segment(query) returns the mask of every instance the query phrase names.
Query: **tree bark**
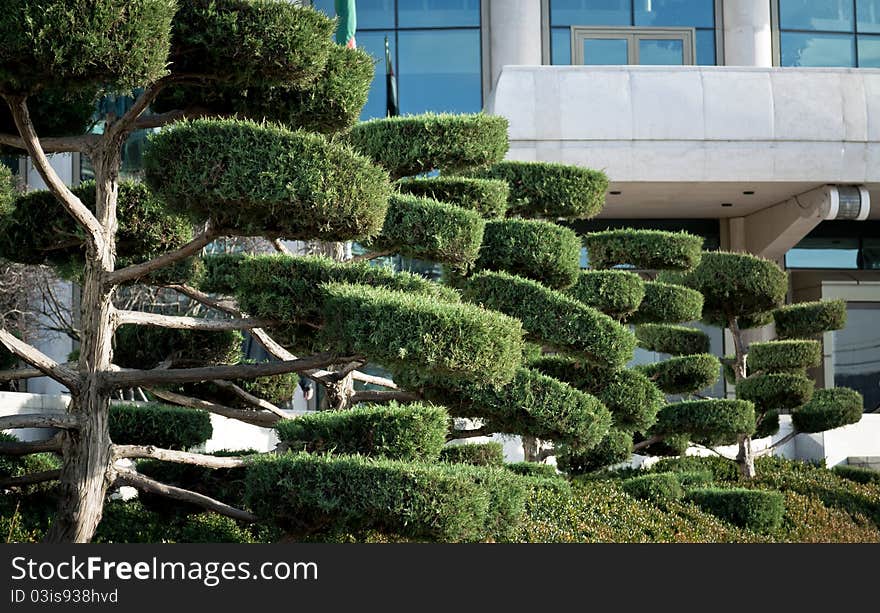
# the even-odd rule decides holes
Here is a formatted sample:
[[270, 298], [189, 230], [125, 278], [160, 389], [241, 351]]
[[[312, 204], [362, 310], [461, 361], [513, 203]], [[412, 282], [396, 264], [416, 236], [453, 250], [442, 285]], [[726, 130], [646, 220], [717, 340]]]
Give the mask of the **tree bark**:
[[522, 441], [524, 453], [524, 460], [528, 462], [540, 462], [540, 446], [536, 437], [532, 436], [522, 435]]
[[[746, 378], [747, 360], [747, 354], [741, 331], [736, 318], [732, 316], [729, 320], [729, 326], [733, 339], [735, 354], [734, 369], [736, 384]], [[751, 435], [740, 435], [737, 437], [739, 449], [736, 459], [741, 475], [744, 479], [751, 479], [756, 476], [755, 457], [752, 447]]]

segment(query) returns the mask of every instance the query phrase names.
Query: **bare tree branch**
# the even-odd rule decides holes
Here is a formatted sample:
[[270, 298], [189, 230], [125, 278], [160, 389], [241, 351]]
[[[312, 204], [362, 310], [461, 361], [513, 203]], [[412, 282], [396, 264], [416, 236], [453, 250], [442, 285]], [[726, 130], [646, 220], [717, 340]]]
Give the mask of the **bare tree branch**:
[[107, 283], [115, 285], [138, 279], [154, 271], [196, 254], [222, 234], [209, 224], [205, 230], [193, 238], [190, 242], [175, 250], [163, 254], [152, 260], [120, 269], [110, 273], [107, 278]]
[[238, 330], [278, 325], [277, 321], [247, 318], [223, 319], [208, 319], [204, 318], [168, 315], [138, 311], [119, 310], [117, 314], [117, 321], [118, 325], [130, 324], [149, 325], [158, 327], [187, 330], [213, 331]]
[[283, 254], [287, 255], [291, 255], [290, 251], [283, 243], [281, 239], [276, 238], [271, 241], [273, 246], [277, 252]]
[[242, 410], [187, 396], [159, 388], [147, 388], [151, 393], [161, 399], [176, 405], [207, 411], [225, 417], [260, 427], [272, 428], [280, 419], [279, 415], [263, 411]]
[[[92, 149], [100, 139], [100, 135], [90, 134], [77, 136], [40, 138], [40, 144], [44, 153], [86, 152]], [[26, 151], [27, 147], [24, 140], [19, 135], [7, 134], [0, 134], [0, 145], [21, 149]]]
[[174, 284], [165, 286], [168, 288], [178, 292], [197, 302], [201, 303], [213, 309], [238, 317], [242, 317], [242, 314], [233, 299], [221, 299], [215, 298], [193, 287], [183, 284]]
[[48, 481], [59, 480], [61, 473], [60, 469], [38, 472], [14, 477], [0, 478], [0, 488], [19, 487], [41, 483]]
[[57, 363], [34, 347], [22, 341], [3, 328], [0, 328], [0, 343], [6, 346], [8, 350], [46, 375], [68, 387], [72, 392], [79, 388], [79, 375], [74, 371]]
[[645, 440], [640, 442], [633, 445], [633, 451], [635, 451], [649, 447], [649, 446], [663, 441], [667, 437], [664, 435], [655, 435]]
[[380, 257], [384, 257], [396, 253], [392, 250], [385, 250], [387, 251], [368, 252], [351, 258], [345, 263], [355, 263], [359, 262], [372, 260]]
[[351, 403], [369, 402], [380, 403], [393, 401], [408, 402], [415, 402], [421, 399], [420, 395], [416, 393], [398, 390], [385, 390], [381, 391], [367, 390], [363, 390], [354, 392], [351, 398]]
[[[107, 127], [103, 136], [104, 142], [107, 146], [115, 148], [121, 147], [125, 140], [133, 131], [142, 127], [140, 123], [141, 116], [156, 99], [161, 92], [171, 84], [178, 83], [193, 79], [192, 75], [170, 74], [159, 79], [150, 85], [136, 98], [131, 106], [123, 115]], [[160, 127], [166, 124], [161, 124], [153, 127]]]
[[39, 413], [37, 414], [23, 414], [0, 416], [0, 430], [28, 428], [51, 428], [74, 429], [79, 428], [79, 421], [75, 415], [66, 413]]
[[60, 452], [62, 448], [63, 436], [61, 432], [49, 439], [41, 441], [24, 442], [20, 441], [0, 441], [0, 455], [15, 456], [20, 456], [48, 452]]
[[232, 382], [220, 380], [215, 380], [211, 382], [216, 386], [231, 392], [247, 403], [260, 409], [268, 411], [277, 415], [281, 418], [286, 419], [288, 415], [275, 405], [263, 399], [256, 397]]
[[126, 458], [133, 459], [154, 459], [162, 461], [192, 465], [215, 469], [237, 468], [245, 465], [247, 461], [246, 457], [223, 457], [157, 448], [151, 445], [144, 446], [136, 445], [113, 445], [111, 449], [114, 460]]
[[161, 483], [142, 475], [126, 470], [118, 470], [117, 483], [123, 485], [128, 485], [143, 491], [194, 504], [203, 508], [234, 519], [253, 523], [259, 521], [256, 516], [246, 511], [231, 506], [217, 500], [196, 492]]
[[479, 428], [467, 430], [454, 430], [446, 436], [447, 440], [455, 440], [467, 438], [488, 436], [494, 433], [488, 428], [484, 426]]

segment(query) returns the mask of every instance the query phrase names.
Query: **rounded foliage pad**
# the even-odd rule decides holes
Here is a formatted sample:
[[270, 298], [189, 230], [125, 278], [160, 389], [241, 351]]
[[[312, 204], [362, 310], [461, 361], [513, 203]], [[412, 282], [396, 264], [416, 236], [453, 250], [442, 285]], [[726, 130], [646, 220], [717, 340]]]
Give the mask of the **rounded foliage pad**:
[[205, 443], [212, 436], [213, 432], [209, 413], [188, 408], [154, 403], [149, 404], [111, 405], [109, 415], [109, 426], [110, 436], [114, 444], [154, 445], [161, 448], [183, 450]]
[[379, 230], [386, 214], [391, 188], [386, 174], [346, 146], [328, 141], [322, 136], [239, 120], [198, 120], [175, 124], [152, 137], [144, 158], [145, 176], [149, 185], [166, 200], [171, 210], [187, 215], [196, 223], [211, 219], [215, 225], [231, 234], [334, 241], [361, 239], [375, 235]]
[[588, 233], [584, 238], [591, 268], [606, 269], [621, 265], [631, 265], [639, 269], [652, 270], [689, 270], [695, 267], [700, 261], [703, 238], [682, 232], [678, 233], [650, 230], [619, 229]]
[[753, 403], [744, 400], [718, 399], [686, 401], [667, 405], [659, 412], [657, 421], [652, 430], [652, 434], [689, 434], [695, 437], [726, 441], [731, 439], [735, 440], [737, 435], [749, 435], [755, 431], [755, 415]]
[[860, 393], [852, 389], [840, 387], [820, 390], [816, 390], [809, 402], [792, 413], [792, 421], [797, 431], [810, 433], [819, 432], [858, 422], [861, 418], [864, 410], [864, 399]]
[[755, 342], [750, 344], [748, 350], [748, 368], [754, 371], [777, 372], [815, 367], [821, 363], [821, 344], [815, 340], [783, 340], [781, 341]]
[[658, 324], [644, 324], [635, 327], [635, 333], [639, 346], [646, 350], [673, 355], [686, 355], [710, 352], [710, 337], [701, 330], [681, 326]]
[[631, 272], [619, 270], [581, 270], [575, 284], [566, 290], [566, 294], [616, 319], [623, 319], [638, 309], [645, 295], [645, 284], [637, 274]]
[[557, 465], [560, 470], [571, 475], [579, 475], [595, 471], [599, 469], [629, 460], [633, 450], [633, 442], [631, 433], [612, 428], [604, 438], [594, 448], [584, 451], [574, 450], [566, 446], [561, 446], [557, 458]]
[[629, 323], [666, 323], [673, 324], [697, 320], [701, 318], [703, 303], [703, 296], [698, 291], [682, 286], [659, 282], [645, 282], [645, 295], [637, 310], [629, 319]]
[[468, 443], [448, 446], [443, 448], [440, 454], [440, 461], [452, 463], [460, 463], [469, 464], [477, 466], [502, 466], [504, 462], [503, 444], [493, 441], [485, 443]]
[[472, 277], [463, 290], [463, 299], [504, 313], [521, 321], [529, 339], [537, 341], [583, 357], [589, 361], [604, 365], [621, 366], [631, 359], [636, 341], [626, 328], [609, 317], [559, 292], [547, 288], [536, 282], [504, 273], [484, 272]]
[[476, 263], [476, 269], [502, 271], [532, 279], [554, 289], [561, 289], [574, 285], [580, 270], [580, 240], [574, 231], [550, 222], [529, 220], [506, 220], [502, 221], [489, 221], [486, 225], [480, 256]]
[[666, 394], [684, 394], [695, 393], [712, 385], [718, 380], [721, 366], [718, 358], [710, 354], [696, 354], [676, 357], [660, 362], [638, 366], [639, 370], [643, 373]]
[[495, 219], [502, 218], [507, 210], [508, 186], [504, 181], [454, 176], [442, 176], [431, 178], [420, 178], [402, 179], [396, 183], [401, 192], [447, 202], [477, 212], [486, 219]]
[[740, 488], [724, 489], [707, 488], [691, 490], [688, 494], [688, 499], [696, 504], [705, 511], [738, 526], [760, 532], [771, 532], [781, 525], [785, 509], [782, 492]]
[[504, 117], [479, 114], [461, 115], [439, 114], [419, 115], [373, 119], [353, 126], [348, 139], [356, 149], [369, 157], [388, 171], [394, 179], [411, 176], [435, 170], [454, 172], [496, 163], [503, 159], [508, 149], [507, 129], [509, 124]]
[[784, 373], [773, 373], [769, 374], [756, 374], [740, 381], [736, 385], [737, 398], [752, 401], [759, 412], [775, 409], [792, 409], [809, 401], [812, 396], [814, 388], [814, 381], [802, 374]]
[[847, 320], [846, 303], [842, 300], [829, 300], [788, 305], [775, 310], [773, 314], [777, 335], [782, 339], [795, 338], [810, 338], [828, 331], [844, 329]]
[[590, 218], [598, 214], [604, 205], [608, 179], [603, 172], [571, 165], [549, 162], [528, 162], [507, 160], [475, 173], [479, 177], [504, 180], [510, 187], [508, 214], [525, 217], [580, 219]]
[[114, 363], [124, 368], [151, 369], [169, 359], [173, 359], [173, 367], [192, 367], [236, 363], [242, 359], [242, 334], [237, 331], [218, 331], [182, 330], [129, 324], [121, 326], [117, 329], [114, 338]]

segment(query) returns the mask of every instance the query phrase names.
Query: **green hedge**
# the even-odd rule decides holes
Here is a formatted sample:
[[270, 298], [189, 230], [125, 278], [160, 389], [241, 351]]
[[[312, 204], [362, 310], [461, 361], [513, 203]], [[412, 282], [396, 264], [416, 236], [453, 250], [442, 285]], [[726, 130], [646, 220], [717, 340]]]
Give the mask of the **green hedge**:
[[187, 215], [196, 224], [209, 219], [229, 233], [308, 240], [344, 241], [374, 236], [381, 228], [387, 209], [391, 188], [385, 173], [348, 147], [317, 134], [291, 131], [283, 127], [240, 120], [197, 120], [177, 123], [152, 136], [144, 157], [145, 179], [152, 189], [165, 199], [171, 211]]
[[652, 230], [621, 229], [598, 232], [592, 232], [584, 236], [584, 243], [587, 249], [590, 266], [595, 269], [606, 269], [621, 265], [632, 265], [639, 269], [658, 270], [689, 270], [695, 267], [700, 261], [703, 238], [682, 232], [678, 233]]
[[749, 344], [747, 364], [752, 371], [778, 372], [815, 367], [821, 363], [821, 344], [814, 340], [784, 340], [782, 341], [756, 342]]
[[449, 416], [442, 407], [419, 404], [402, 405], [394, 402], [385, 405], [359, 405], [347, 411], [325, 411], [303, 415], [294, 419], [280, 421], [274, 426], [279, 439], [295, 451], [307, 451], [311, 453], [356, 454], [414, 461], [432, 461], [437, 459], [445, 442], [448, 426]]
[[713, 385], [719, 378], [721, 364], [716, 356], [709, 354], [696, 354], [676, 357], [660, 362], [638, 366], [639, 370], [643, 373], [661, 390], [667, 394], [691, 394]]
[[752, 401], [759, 412], [775, 409], [793, 409], [802, 405], [809, 401], [813, 394], [814, 382], [803, 374], [781, 373], [756, 374], [740, 381], [736, 384], [737, 398]]
[[188, 0], [180, 3], [174, 19], [171, 52], [168, 60], [174, 73], [204, 75], [226, 83], [247, 85], [253, 83], [303, 85], [313, 82], [324, 67], [332, 47], [330, 38], [334, 30], [334, 21], [322, 13], [284, 2], [241, 0]]
[[146, 404], [111, 404], [109, 416], [109, 428], [111, 440], [117, 444], [152, 445], [161, 448], [182, 450], [202, 444], [212, 437], [213, 432], [209, 413], [189, 408], [153, 403]]
[[580, 240], [574, 231], [547, 221], [527, 220], [504, 220], [500, 221], [490, 221], [486, 224], [483, 242], [476, 265], [476, 270], [490, 270], [507, 272], [535, 280], [551, 288], [560, 289], [574, 285], [580, 270]]
[[635, 339], [627, 329], [609, 317], [559, 292], [547, 288], [536, 282], [504, 273], [484, 272], [472, 277], [463, 290], [464, 299], [516, 318], [521, 321], [529, 339], [579, 355], [595, 363], [612, 366], [622, 366], [632, 357]]
[[692, 470], [690, 471], [679, 471], [673, 473], [683, 488], [687, 489], [691, 488], [708, 487], [712, 485], [715, 479], [711, 470]]
[[203, 292], [231, 295], [235, 293], [238, 282], [242, 276], [239, 272], [239, 267], [247, 256], [241, 253], [228, 253], [224, 254], [207, 255], [202, 257], [203, 268], [201, 277], [196, 280], [196, 284]]
[[167, 0], [46, 0], [39, 2], [18, 2], [6, 5], [0, 17], [0, 30], [3, 34], [3, 44], [0, 48], [0, 93], [35, 93], [49, 85], [60, 89], [126, 91], [157, 79], [166, 73], [170, 36], [170, 27], [177, 5]]
[[[222, 285], [233, 286], [241, 308], [253, 316], [290, 321], [319, 321], [323, 313], [325, 295], [323, 285], [329, 283], [350, 283], [416, 294], [444, 302], [459, 302], [459, 296], [454, 290], [407, 272], [396, 273], [387, 268], [372, 266], [368, 262], [354, 263], [336, 262], [328, 258], [312, 256], [294, 257], [283, 255], [261, 255], [237, 259], [226, 256], [214, 256], [207, 258], [212, 290]], [[219, 259], [219, 265], [212, 264]]]
[[781, 524], [785, 509], [783, 496], [781, 492], [738, 488], [726, 489], [705, 488], [692, 490], [688, 494], [688, 499], [704, 510], [735, 525], [759, 532], [771, 532], [777, 529]]
[[563, 477], [557, 471], [556, 467], [552, 465], [535, 462], [525, 461], [503, 464], [506, 469], [523, 476], [527, 476], [549, 478], [559, 479]]
[[672, 434], [688, 434], [696, 438], [726, 441], [735, 440], [738, 435], [751, 435], [755, 429], [755, 412], [753, 403], [740, 399], [708, 399], [704, 400], [692, 400], [669, 404], [662, 408], [658, 414], [657, 421], [651, 432], [659, 435]]
[[565, 290], [568, 295], [616, 319], [624, 319], [637, 310], [645, 297], [645, 284], [637, 274], [631, 272], [618, 270], [581, 270], [575, 284]]
[[836, 465], [831, 470], [838, 476], [853, 482], [864, 484], [880, 484], [880, 471], [870, 469], [856, 466], [844, 465]]
[[477, 212], [444, 202], [410, 195], [392, 195], [381, 233], [370, 244], [371, 248], [380, 251], [389, 251], [421, 259], [452, 264], [465, 270], [471, 266], [477, 258], [484, 235], [485, 222]]
[[811, 433], [820, 432], [855, 423], [861, 419], [864, 409], [864, 401], [862, 395], [857, 391], [843, 387], [835, 388], [816, 390], [810, 401], [792, 413], [792, 421], [795, 428], [801, 432]]
[[507, 129], [509, 124], [504, 117], [482, 114], [458, 115], [430, 114], [374, 119], [355, 125], [349, 135], [349, 140], [355, 148], [387, 170], [394, 179], [416, 175], [437, 169], [452, 172], [493, 164], [503, 159], [508, 149]]
[[701, 292], [704, 297], [703, 316], [706, 321], [727, 327], [729, 318], [753, 315], [772, 310], [783, 303], [788, 287], [788, 275], [777, 264], [769, 260], [746, 254], [715, 251], [703, 253], [699, 265], [690, 273], [683, 276], [680, 283]]
[[605, 467], [628, 461], [631, 457], [633, 452], [633, 439], [632, 434], [612, 427], [603, 439], [594, 448], [584, 451], [571, 448], [567, 446], [559, 446], [556, 457], [558, 469], [570, 475], [579, 475], [593, 472]]
[[795, 304], [784, 306], [773, 311], [776, 333], [781, 339], [800, 338], [810, 338], [828, 331], [844, 329], [847, 319], [846, 303], [842, 300], [830, 300]]
[[15, 179], [10, 169], [4, 164], [0, 164], [0, 218], [6, 217], [13, 209], [15, 201], [18, 195], [15, 185]]
[[487, 219], [498, 219], [503, 217], [507, 209], [507, 202], [509, 190], [508, 185], [504, 181], [454, 176], [442, 176], [438, 177], [402, 179], [396, 183], [401, 192], [450, 203], [469, 210], [475, 211]]
[[[467, 383], [439, 380], [423, 383], [420, 389], [429, 398], [446, 406], [452, 415], [458, 417], [481, 418], [489, 431], [534, 436], [541, 439], [565, 443], [580, 448], [588, 448], [599, 442], [605, 435], [611, 422], [611, 416], [607, 408], [594, 396], [584, 393], [562, 382], [527, 368], [520, 368], [511, 382], [494, 386], [481, 381]], [[399, 383], [411, 390], [418, 385], [409, 385], [404, 376]]]
[[643, 324], [635, 327], [635, 335], [639, 346], [649, 351], [668, 354], [675, 356], [694, 354], [704, 354], [710, 352], [710, 339], [707, 333], [697, 329], [680, 326], [661, 324]]
[[621, 484], [622, 489], [628, 494], [639, 499], [655, 503], [677, 500], [685, 495], [676, 473], [651, 473], [624, 480]]
[[322, 334], [336, 350], [366, 355], [370, 359], [389, 366], [413, 367], [446, 376], [476, 378], [488, 383], [505, 383], [513, 377], [521, 361], [523, 332], [520, 322], [510, 317], [472, 305], [444, 302], [414, 294], [356, 285], [326, 284], [324, 304], [326, 321]]
[[485, 443], [469, 443], [444, 447], [440, 452], [439, 460], [443, 462], [458, 464], [468, 464], [478, 466], [486, 466], [501, 467], [504, 463], [503, 444], [494, 441]]
[[248, 467], [246, 489], [247, 505], [264, 521], [276, 523], [292, 534], [341, 531], [356, 532], [372, 529], [411, 538], [441, 541], [476, 541], [507, 534], [514, 528], [523, 510], [525, 492], [520, 477], [500, 468], [477, 467], [460, 464], [414, 464], [382, 459], [320, 456], [309, 454], [290, 454], [279, 457], [265, 459]]
[[761, 415], [759, 413], [759, 418], [753, 438], [762, 438], [774, 435], [779, 431], [780, 424], [779, 411], [775, 409], [772, 409], [765, 412]]
[[239, 331], [213, 331], [183, 330], [129, 324], [118, 327], [114, 337], [114, 363], [124, 368], [148, 369], [154, 367], [168, 359], [173, 357], [173, 365], [178, 368], [237, 363], [241, 360], [243, 336]]
[[529, 363], [529, 367], [595, 396], [611, 411], [615, 428], [630, 432], [640, 431], [645, 432], [654, 423], [657, 413], [665, 402], [663, 394], [644, 374], [631, 369], [621, 369], [615, 370], [582, 362], [575, 359], [558, 356], [545, 356]]
[[703, 296], [697, 291], [686, 287], [659, 282], [645, 282], [645, 295], [636, 312], [630, 317], [628, 321], [635, 324], [648, 323], [668, 323], [673, 324], [697, 320], [701, 319], [703, 304]]
[[508, 214], [524, 217], [583, 219], [593, 217], [600, 212], [605, 203], [605, 192], [608, 186], [608, 178], [603, 172], [582, 167], [551, 162], [530, 162], [505, 160], [475, 174], [479, 177], [504, 180], [510, 187]]

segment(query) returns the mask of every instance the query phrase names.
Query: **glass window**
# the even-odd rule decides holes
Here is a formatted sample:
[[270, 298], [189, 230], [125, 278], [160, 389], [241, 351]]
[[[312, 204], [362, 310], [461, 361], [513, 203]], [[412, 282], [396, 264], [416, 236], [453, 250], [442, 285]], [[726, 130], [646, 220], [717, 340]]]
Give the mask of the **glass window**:
[[566, 28], [553, 28], [551, 31], [551, 63], [555, 65], [567, 65], [571, 64], [571, 36], [570, 29]]
[[789, 251], [786, 256], [786, 268], [842, 269], [857, 269], [859, 254], [859, 238], [830, 238], [806, 237], [800, 241], [797, 246]]
[[857, 12], [857, 27], [859, 32], [869, 32], [880, 33], [880, 0], [857, 0], [856, 8]]
[[[402, 28], [417, 27], [464, 27], [480, 25], [480, 0], [398, 0], [398, 27]], [[359, 2], [357, 11], [361, 11]]]
[[398, 82], [401, 114], [435, 111], [480, 112], [482, 106], [481, 95], [481, 74], [480, 31], [475, 30], [444, 30], [398, 31], [399, 59]]
[[847, 304], [847, 323], [845, 329], [833, 332], [833, 344], [834, 386], [848, 387], [859, 391], [864, 397], [865, 409], [870, 412], [880, 407], [880, 327], [876, 324], [880, 316], [880, 303], [866, 303], [852, 302]]
[[550, 18], [552, 26], [591, 25], [605, 26], [616, 25], [632, 25], [632, 0], [552, 0], [550, 4]]
[[696, 63], [699, 65], [716, 65], [717, 61], [716, 56], [716, 37], [715, 30], [698, 29], [696, 32]]
[[831, 31], [853, 31], [854, 18], [853, 11], [854, 4], [853, 0], [779, 0], [779, 20], [781, 29]]
[[[395, 28], [394, 0], [357, 0], [356, 7], [356, 13], [357, 29]], [[312, 4], [314, 8], [321, 11], [330, 16], [335, 16], [334, 0], [313, 0]]]
[[634, 5], [635, 26], [654, 26], [697, 27], [714, 28], [715, 24], [714, 7], [714, 0], [635, 0]]
[[624, 38], [613, 38], [609, 39], [593, 38], [583, 39], [584, 55], [584, 65], [626, 65], [628, 62], [628, 41]]
[[862, 242], [862, 268], [869, 270], [880, 270], [880, 238], [864, 238]]
[[780, 32], [781, 58], [782, 66], [827, 67], [855, 67], [855, 45], [854, 36], [837, 34], [818, 34], [791, 32]]
[[880, 36], [872, 35], [858, 35], [858, 65], [861, 67], [869, 67], [880, 68]]
[[650, 39], [644, 38], [639, 40], [639, 64], [644, 65], [682, 65], [684, 62], [684, 49], [682, 40], [668, 39]]
[[386, 85], [385, 76], [386, 72], [384, 39], [387, 34], [393, 63], [395, 57], [396, 47], [396, 36], [394, 31], [370, 31], [357, 33], [357, 39], [358, 47], [374, 58], [375, 63], [374, 75], [370, 88], [367, 101], [361, 113], [360, 119], [365, 120], [373, 118], [386, 117]]
[[13, 174], [17, 174], [19, 170], [19, 157], [12, 155], [0, 155], [0, 163], [6, 166], [11, 170]]

